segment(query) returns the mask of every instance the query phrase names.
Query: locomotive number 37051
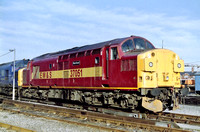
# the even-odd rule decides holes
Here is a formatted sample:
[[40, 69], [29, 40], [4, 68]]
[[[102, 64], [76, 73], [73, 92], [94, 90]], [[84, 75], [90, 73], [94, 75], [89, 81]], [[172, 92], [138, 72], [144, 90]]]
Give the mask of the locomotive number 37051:
[[70, 72], [70, 78], [75, 78], [82, 77], [82, 69], [71, 69]]

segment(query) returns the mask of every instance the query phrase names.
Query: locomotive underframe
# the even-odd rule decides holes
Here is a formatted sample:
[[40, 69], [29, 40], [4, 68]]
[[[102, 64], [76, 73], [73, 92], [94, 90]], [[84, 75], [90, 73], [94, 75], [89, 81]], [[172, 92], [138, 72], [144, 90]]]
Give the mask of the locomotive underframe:
[[[0, 87], [0, 93], [6, 95], [11, 96], [13, 91], [13, 87], [9, 87], [8, 86], [4, 87]], [[15, 91], [16, 93], [17, 95], [17, 91]], [[17, 88], [16, 86], [15, 88]]]
[[151, 110], [157, 113], [157, 109], [153, 107], [157, 107], [157, 106], [151, 105], [156, 103], [156, 105], [163, 105], [158, 107], [163, 110], [170, 107], [173, 103], [175, 107], [179, 104], [177, 98], [179, 93], [179, 89], [160, 88], [156, 88], [156, 95], [154, 89], [145, 89], [145, 95], [144, 92], [143, 93], [144, 89], [140, 89], [139, 91], [124, 91], [116, 90], [112, 91], [106, 90], [91, 90], [69, 89], [42, 89], [38, 87], [39, 88], [21, 88], [20, 91], [20, 95], [21, 97], [32, 98], [43, 100], [56, 99], [61, 99], [67, 101], [77, 101], [84, 104], [100, 106], [112, 107], [132, 110], [139, 109], [142, 107]]
[[[159, 108], [163, 110], [167, 108], [177, 108], [178, 106], [180, 94], [181, 93], [179, 88], [158, 88], [140, 89], [137, 91], [124, 91], [116, 90], [112, 91], [108, 90], [94, 90], [66, 89], [44, 88], [37, 87], [36, 89], [35, 87], [23, 88], [19, 87], [19, 90], [16, 86], [16, 96], [21, 97], [28, 98], [32, 98], [42, 100], [56, 99], [66, 101], [76, 101], [85, 104], [97, 106], [115, 107], [116, 108], [134, 110], [140, 109], [142, 107], [152, 111], [157, 112]], [[11, 96], [12, 94], [12, 87], [1, 87], [0, 89], [0, 93], [2, 94]], [[19, 95], [17, 94], [20, 93]]]

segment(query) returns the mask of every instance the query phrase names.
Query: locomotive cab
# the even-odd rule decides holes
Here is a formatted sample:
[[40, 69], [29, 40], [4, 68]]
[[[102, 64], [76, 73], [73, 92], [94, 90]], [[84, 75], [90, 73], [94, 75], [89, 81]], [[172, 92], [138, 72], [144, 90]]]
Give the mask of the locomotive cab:
[[[155, 112], [163, 111], [165, 109], [169, 107], [173, 104], [173, 108], [178, 107], [178, 101], [176, 96], [179, 94], [179, 88], [181, 87], [180, 80], [180, 72], [184, 72], [184, 64], [183, 60], [180, 60], [179, 56], [175, 53], [169, 50], [165, 49], [157, 49], [148, 41], [143, 38], [138, 37], [134, 37], [127, 40], [121, 44], [119, 48], [122, 52], [118, 51], [121, 55], [121, 72], [126, 71], [130, 71], [126, 73], [129, 74], [135, 74], [137, 79], [137, 85], [134, 85], [140, 93], [142, 98], [142, 107]], [[131, 72], [132, 69], [136, 69], [137, 73], [135, 72]], [[135, 76], [132, 76], [133, 82], [135, 81]], [[136, 61], [136, 63], [133, 62]]]
[[[147, 40], [143, 38], [135, 36], [133, 36], [123, 41], [121, 44], [116, 45], [112, 45], [108, 47], [105, 47], [102, 51], [103, 64], [102, 65], [103, 69], [102, 80], [103, 87], [115, 87], [115, 89], [119, 89], [122, 91], [137, 91], [139, 94], [137, 98], [141, 98], [141, 102], [142, 107], [155, 112], [160, 112], [169, 107], [178, 108], [178, 102], [177, 97], [179, 93], [181, 85], [180, 82], [180, 72], [184, 72], [184, 64], [183, 60], [180, 60], [179, 56], [175, 53], [169, 50], [165, 49], [157, 49]], [[129, 98], [130, 94], [123, 94], [127, 96], [127, 102], [132, 102], [136, 98]], [[128, 106], [128, 103], [124, 104], [124, 106]]]

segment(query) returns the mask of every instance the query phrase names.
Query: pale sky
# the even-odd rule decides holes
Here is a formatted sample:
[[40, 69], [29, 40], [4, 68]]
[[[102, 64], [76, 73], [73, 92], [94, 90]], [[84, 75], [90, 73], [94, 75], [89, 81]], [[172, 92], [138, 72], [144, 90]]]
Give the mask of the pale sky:
[[74, 47], [101, 42], [117, 38], [127, 37], [133, 35], [144, 37], [153, 43], [158, 48], [162, 48], [162, 39], [164, 42], [164, 47], [177, 53], [185, 62], [185, 63], [200, 64], [200, 46], [199, 42], [200, 38], [200, 0], [120, 0], [41, 0], [0, 0], [0, 63], [13, 61], [13, 53], [1, 56], [9, 52], [9, 49], [16, 49], [16, 59], [31, 59], [45, 53], [58, 51], [68, 49]]

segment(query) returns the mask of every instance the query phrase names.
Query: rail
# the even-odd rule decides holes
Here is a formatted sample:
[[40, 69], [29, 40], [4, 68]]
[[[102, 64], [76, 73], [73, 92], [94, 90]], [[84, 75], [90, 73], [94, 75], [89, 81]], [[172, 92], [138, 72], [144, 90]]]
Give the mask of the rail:
[[147, 114], [146, 117], [148, 119], [154, 119], [160, 121], [170, 121], [176, 123], [180, 123], [194, 125], [200, 125], [200, 116], [190, 115], [180, 114], [174, 113], [162, 112], [164, 113], [154, 114]]

